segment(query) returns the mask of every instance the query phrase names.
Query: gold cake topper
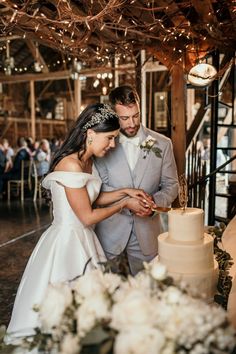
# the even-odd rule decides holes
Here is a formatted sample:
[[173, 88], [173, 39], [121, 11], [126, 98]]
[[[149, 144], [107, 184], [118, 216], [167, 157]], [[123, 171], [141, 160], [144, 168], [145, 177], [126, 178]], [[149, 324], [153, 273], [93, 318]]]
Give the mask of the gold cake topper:
[[187, 182], [186, 178], [184, 174], [183, 174], [179, 176], [179, 191], [178, 195], [180, 207], [184, 210], [186, 209], [188, 200], [188, 189]]

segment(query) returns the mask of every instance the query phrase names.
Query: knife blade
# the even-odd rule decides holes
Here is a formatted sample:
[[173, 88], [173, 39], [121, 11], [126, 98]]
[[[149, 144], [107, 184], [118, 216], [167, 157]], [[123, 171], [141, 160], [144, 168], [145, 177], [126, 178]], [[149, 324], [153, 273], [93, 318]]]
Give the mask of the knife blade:
[[165, 207], [158, 207], [150, 209], [154, 212], [163, 212], [164, 213], [169, 211], [173, 208]]

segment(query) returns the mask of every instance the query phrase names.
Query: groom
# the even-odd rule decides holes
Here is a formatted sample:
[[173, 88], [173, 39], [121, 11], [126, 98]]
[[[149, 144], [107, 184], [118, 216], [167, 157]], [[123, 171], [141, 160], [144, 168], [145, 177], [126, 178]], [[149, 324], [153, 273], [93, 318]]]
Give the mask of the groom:
[[[109, 97], [110, 103], [118, 115], [120, 123], [120, 134], [119, 139], [116, 143], [116, 148], [104, 157], [96, 160], [95, 164], [103, 183], [102, 188], [103, 191], [110, 191], [116, 189], [128, 187], [139, 188], [150, 194], [157, 206], [165, 207], [169, 207], [176, 197], [178, 193], [178, 182], [177, 171], [171, 143], [170, 139], [156, 132], [146, 128], [140, 123], [140, 113], [139, 98], [136, 90], [129, 86], [120, 86], [111, 91]], [[157, 237], [162, 231], [160, 219], [160, 215], [153, 216], [153, 211], [148, 208], [144, 213], [138, 202], [136, 208], [132, 211], [124, 210], [97, 224], [95, 230], [108, 259], [114, 259], [119, 255], [125, 253], [127, 257], [131, 274], [134, 275], [143, 268], [143, 261], [150, 262], [157, 254]]]

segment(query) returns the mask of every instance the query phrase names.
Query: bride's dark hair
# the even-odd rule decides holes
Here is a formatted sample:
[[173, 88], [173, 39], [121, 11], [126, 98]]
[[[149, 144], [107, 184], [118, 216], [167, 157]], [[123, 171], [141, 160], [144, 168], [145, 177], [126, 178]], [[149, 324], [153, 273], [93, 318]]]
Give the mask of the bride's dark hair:
[[86, 145], [87, 129], [91, 128], [96, 132], [108, 132], [116, 130], [120, 128], [119, 120], [117, 114], [106, 104], [97, 103], [88, 106], [84, 109], [77, 119], [74, 125], [70, 130], [65, 139], [63, 143], [59, 149], [54, 155], [51, 162], [49, 172], [52, 172], [57, 164], [65, 157], [76, 152], [78, 153], [78, 158], [81, 159], [84, 154], [86, 150]]

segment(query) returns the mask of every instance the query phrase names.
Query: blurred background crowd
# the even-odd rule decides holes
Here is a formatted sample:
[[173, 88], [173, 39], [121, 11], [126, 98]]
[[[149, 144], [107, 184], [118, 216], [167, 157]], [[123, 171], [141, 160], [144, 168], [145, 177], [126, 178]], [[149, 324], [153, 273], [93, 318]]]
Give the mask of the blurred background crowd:
[[[9, 180], [20, 180], [21, 176], [21, 165], [22, 161], [34, 161], [36, 168], [37, 174], [40, 178], [47, 174], [52, 156], [57, 150], [61, 146], [62, 141], [56, 138], [52, 138], [51, 140], [43, 139], [39, 141], [35, 140], [35, 141], [30, 137], [19, 137], [17, 141], [17, 146], [12, 146], [11, 142], [4, 138], [0, 142], [0, 198], [2, 199], [6, 198], [7, 192], [7, 184]], [[35, 173], [32, 169], [32, 174]]]

